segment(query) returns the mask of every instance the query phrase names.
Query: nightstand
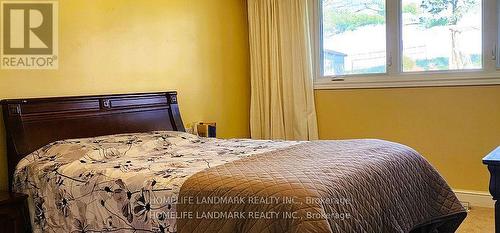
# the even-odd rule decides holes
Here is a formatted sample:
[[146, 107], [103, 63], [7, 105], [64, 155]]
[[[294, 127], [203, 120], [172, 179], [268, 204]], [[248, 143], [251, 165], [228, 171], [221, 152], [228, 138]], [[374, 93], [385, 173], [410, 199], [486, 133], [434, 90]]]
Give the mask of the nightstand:
[[487, 165], [490, 173], [490, 177], [489, 190], [495, 201], [495, 228], [497, 233], [500, 233], [500, 202], [498, 201], [500, 198], [500, 147], [499, 147], [482, 159], [483, 163]]
[[7, 191], [0, 191], [0, 232], [24, 233], [31, 232], [31, 223], [30, 221], [27, 203], [27, 195], [23, 194], [6, 192]]

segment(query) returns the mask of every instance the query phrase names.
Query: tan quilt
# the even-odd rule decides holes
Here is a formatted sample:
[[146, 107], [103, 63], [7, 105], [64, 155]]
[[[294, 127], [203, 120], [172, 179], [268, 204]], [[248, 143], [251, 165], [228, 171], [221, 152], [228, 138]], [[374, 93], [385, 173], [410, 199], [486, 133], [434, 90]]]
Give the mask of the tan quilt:
[[465, 211], [445, 181], [427, 161], [411, 148], [398, 144], [380, 140], [349, 140], [345, 141], [321, 141], [305, 143], [291, 147], [245, 158], [205, 170], [190, 177], [182, 186], [179, 197], [184, 203], [178, 204], [177, 210], [181, 218], [177, 221], [179, 232], [385, 232], [454, 232], [465, 216]]
[[15, 191], [29, 194], [30, 211], [34, 232], [116, 232], [120, 233], [171, 232], [407, 232], [414, 230], [421, 232], [452, 232], [465, 216], [464, 210], [443, 179], [418, 153], [403, 145], [379, 140], [358, 140], [306, 142], [200, 138], [186, 133], [165, 131], [136, 134], [125, 134], [54, 142], [27, 156], [17, 166], [13, 187]]

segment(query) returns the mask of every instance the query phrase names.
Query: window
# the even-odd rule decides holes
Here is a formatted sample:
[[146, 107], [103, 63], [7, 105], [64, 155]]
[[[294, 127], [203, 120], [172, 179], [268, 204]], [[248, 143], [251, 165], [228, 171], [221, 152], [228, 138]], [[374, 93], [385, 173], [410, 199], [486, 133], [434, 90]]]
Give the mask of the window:
[[[386, 21], [385, 0], [374, 0], [370, 1], [358, 0], [323, 0], [323, 53], [324, 75], [331, 75], [361, 74], [374, 73], [386, 73]], [[366, 38], [370, 36], [370, 42], [366, 44]]]
[[482, 21], [481, 0], [456, 0], [452, 1], [440, 0], [402, 0], [402, 25], [403, 59], [402, 66], [404, 72], [408, 72], [448, 70], [482, 69]]
[[377, 0], [318, 0], [320, 20], [317, 21], [320, 33], [317, 37], [319, 58], [316, 87], [363, 87], [406, 86], [475, 85], [500, 84], [500, 74], [497, 70], [500, 65], [497, 61], [498, 51], [497, 47], [500, 15], [497, 11], [500, 7], [500, 1], [468, 0], [401, 0], [397, 1]]

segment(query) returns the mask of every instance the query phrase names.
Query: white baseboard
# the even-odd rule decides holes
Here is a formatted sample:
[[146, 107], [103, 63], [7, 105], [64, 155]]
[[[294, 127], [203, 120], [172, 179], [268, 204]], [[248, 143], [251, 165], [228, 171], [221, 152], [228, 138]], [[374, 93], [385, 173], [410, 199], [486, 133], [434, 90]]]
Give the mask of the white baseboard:
[[458, 198], [462, 203], [467, 203], [471, 207], [481, 207], [494, 208], [494, 200], [493, 200], [491, 195], [487, 192], [476, 191], [464, 190], [454, 189], [456, 190], [453, 190]]

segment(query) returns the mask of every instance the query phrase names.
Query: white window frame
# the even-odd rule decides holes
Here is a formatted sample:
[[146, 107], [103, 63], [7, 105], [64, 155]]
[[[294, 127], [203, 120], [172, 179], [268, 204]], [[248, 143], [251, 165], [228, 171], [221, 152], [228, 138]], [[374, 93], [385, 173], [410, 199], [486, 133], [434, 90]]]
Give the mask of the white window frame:
[[497, 66], [497, 60], [500, 59], [499, 52], [497, 45], [500, 41], [498, 34], [498, 29], [500, 13], [500, 0], [494, 1], [482, 0], [482, 47], [483, 69], [467, 70], [433, 71], [413, 72], [403, 72], [400, 63], [402, 55], [402, 26], [400, 22], [402, 17], [401, 8], [401, 0], [386, 0], [386, 40], [387, 66], [386, 73], [374, 74], [348, 75], [335, 77], [336, 76], [323, 76], [322, 67], [323, 67], [322, 40], [322, 17], [321, 0], [315, 0], [314, 14], [312, 12], [314, 28], [312, 37], [315, 43], [314, 47], [315, 67], [315, 71], [314, 89], [340, 89], [363, 88], [410, 87], [455, 86], [480, 85], [500, 85], [500, 65]]

